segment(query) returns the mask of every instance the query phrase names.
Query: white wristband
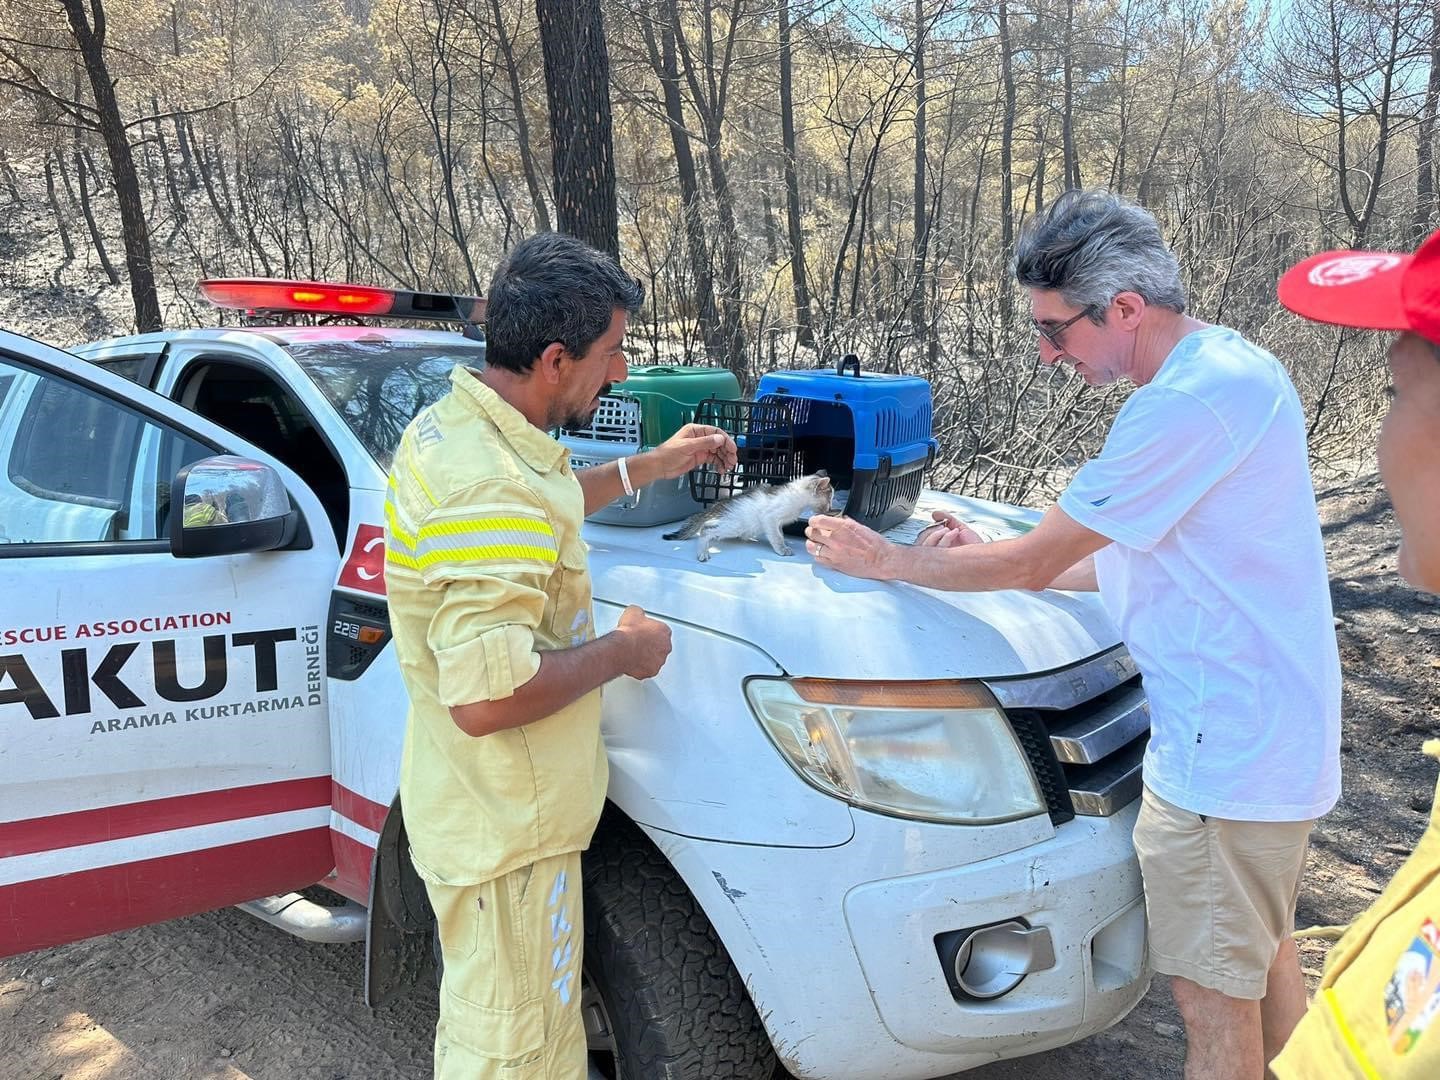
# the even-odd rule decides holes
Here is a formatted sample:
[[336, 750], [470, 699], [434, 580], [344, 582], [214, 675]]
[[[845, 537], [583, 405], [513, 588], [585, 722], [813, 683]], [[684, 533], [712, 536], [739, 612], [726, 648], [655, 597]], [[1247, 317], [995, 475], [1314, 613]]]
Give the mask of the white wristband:
[[626, 496], [633, 496], [635, 492], [629, 477], [626, 459], [620, 456], [617, 460], [618, 470], [624, 492]]

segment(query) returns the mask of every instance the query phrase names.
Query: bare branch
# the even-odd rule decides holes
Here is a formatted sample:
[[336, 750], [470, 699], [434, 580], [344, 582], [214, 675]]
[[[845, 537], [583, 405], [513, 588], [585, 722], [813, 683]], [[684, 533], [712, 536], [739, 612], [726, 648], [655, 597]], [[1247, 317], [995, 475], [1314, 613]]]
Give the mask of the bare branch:
[[150, 122], [173, 118], [200, 115], [243, 101], [255, 95], [267, 85], [284, 64], [283, 60], [278, 63], [252, 88], [238, 95], [193, 108], [183, 108], [142, 116], [128, 122], [123, 126], [127, 129]]
[[7, 35], [0, 34], [0, 43], [44, 51], [49, 51], [72, 54], [80, 52], [75, 46], [55, 44], [12, 37]]
[[98, 128], [98, 119], [92, 120], [91, 117], [98, 118], [99, 114], [96, 108], [58, 94], [48, 88], [36, 73], [12, 55], [0, 50], [0, 56], [9, 61], [22, 71], [30, 81], [22, 81], [0, 74], [0, 85], [10, 86], [29, 95], [51, 101], [76, 120], [80, 125], [93, 129]]

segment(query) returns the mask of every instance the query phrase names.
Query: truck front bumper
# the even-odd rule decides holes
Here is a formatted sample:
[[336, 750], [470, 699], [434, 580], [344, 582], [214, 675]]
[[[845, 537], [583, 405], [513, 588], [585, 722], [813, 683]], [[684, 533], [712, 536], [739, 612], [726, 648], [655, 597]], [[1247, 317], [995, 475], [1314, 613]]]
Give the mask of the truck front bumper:
[[[1054, 830], [1046, 817], [985, 827], [938, 826], [855, 812], [856, 835], [838, 848], [784, 849], [708, 842], [651, 832], [707, 911], [744, 980], [784, 1065], [797, 1077], [904, 1080], [942, 1076], [993, 1061], [1043, 1051], [1098, 1032], [1122, 1018], [1146, 991], [1145, 926], [1139, 870], [1130, 842], [1138, 801], [1110, 818], [1078, 818]], [[1047, 932], [1054, 964], [1044, 948], [1015, 988], [987, 1001], [955, 995], [937, 944], [956, 932], [1008, 922]]]

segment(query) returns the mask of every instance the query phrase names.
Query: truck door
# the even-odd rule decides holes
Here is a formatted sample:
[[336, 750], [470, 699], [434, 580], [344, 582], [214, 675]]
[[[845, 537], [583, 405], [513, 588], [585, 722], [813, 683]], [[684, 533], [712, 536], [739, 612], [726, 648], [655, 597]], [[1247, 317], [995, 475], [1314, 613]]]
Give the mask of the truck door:
[[0, 955], [13, 954], [304, 887], [324, 877], [334, 865], [328, 831], [331, 796], [323, 624], [339, 554], [317, 498], [284, 469], [279, 470], [306, 525], [303, 548], [179, 560], [169, 553], [170, 483], [180, 466], [221, 452], [265, 460], [254, 448], [184, 409], [66, 354], [0, 331]]

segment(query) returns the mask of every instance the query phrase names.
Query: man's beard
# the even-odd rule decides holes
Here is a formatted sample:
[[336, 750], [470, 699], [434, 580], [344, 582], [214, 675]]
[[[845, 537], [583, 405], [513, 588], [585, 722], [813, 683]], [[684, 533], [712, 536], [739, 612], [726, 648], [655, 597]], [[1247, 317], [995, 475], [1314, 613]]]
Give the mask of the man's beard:
[[[575, 430], [588, 428], [598, 407], [598, 400], [584, 407], [582, 411], [575, 411], [564, 414], [558, 424], [554, 425], [567, 430]], [[597, 392], [597, 397], [608, 395], [613, 387], [613, 383], [605, 383]]]

